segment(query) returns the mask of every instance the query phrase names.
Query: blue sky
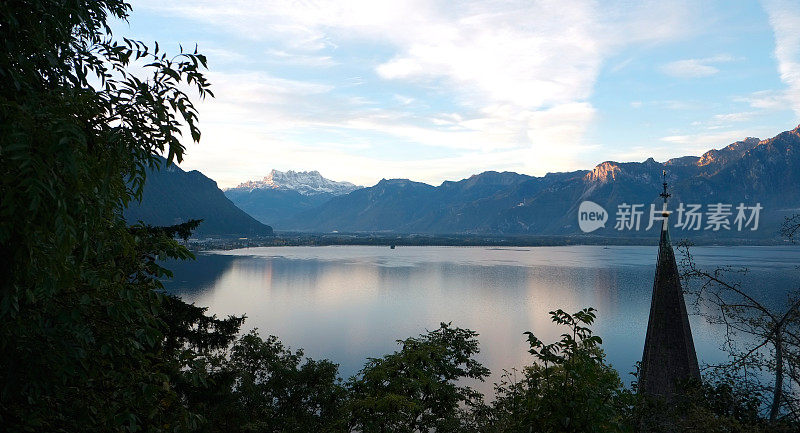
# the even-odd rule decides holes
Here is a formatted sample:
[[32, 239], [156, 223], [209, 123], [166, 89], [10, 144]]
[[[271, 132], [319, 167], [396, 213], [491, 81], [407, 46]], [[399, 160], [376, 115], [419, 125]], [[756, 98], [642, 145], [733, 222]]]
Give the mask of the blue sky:
[[171, 50], [196, 44], [209, 57], [209, 77], [217, 97], [198, 103], [203, 136], [200, 144], [189, 143], [183, 169], [198, 169], [225, 187], [265, 176], [271, 170], [318, 170], [326, 177], [370, 186], [382, 178], [406, 178], [436, 184], [488, 170], [508, 170], [532, 175], [589, 168], [605, 160], [642, 161], [651, 156], [660, 161], [685, 155], [696, 155], [749, 136], [768, 138], [800, 124], [800, 3], [795, 0], [745, 1], [406, 1], [402, 2], [360, 1], [134, 0], [129, 23], [115, 23], [114, 34], [153, 42]]

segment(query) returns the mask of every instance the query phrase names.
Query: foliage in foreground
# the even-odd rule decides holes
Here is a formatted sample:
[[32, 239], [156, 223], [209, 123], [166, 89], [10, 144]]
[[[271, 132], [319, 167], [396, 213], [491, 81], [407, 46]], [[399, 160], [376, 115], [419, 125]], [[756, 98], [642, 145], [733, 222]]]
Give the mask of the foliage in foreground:
[[[199, 137], [196, 112], [183, 89], [192, 89], [202, 97], [211, 93], [201, 73], [206, 58], [191, 52], [172, 57], [135, 41], [112, 39], [107, 22], [110, 18], [125, 18], [130, 6], [117, 0], [34, 0], [0, 2], [0, 269], [0, 425], [9, 430], [54, 431], [175, 430], [178, 425], [189, 429], [199, 424], [200, 416], [186, 407], [176, 385], [185, 378], [183, 371], [198, 353], [169, 347], [168, 340], [175, 330], [171, 310], [181, 302], [164, 297], [158, 280], [169, 272], [157, 265], [156, 258], [189, 258], [191, 254], [175, 242], [172, 231], [141, 226], [129, 228], [120, 216], [122, 206], [139, 197], [147, 167], [153, 166], [160, 152], [180, 161], [184, 149], [179, 140], [182, 125], [196, 141]], [[132, 75], [130, 66], [139, 60], [141, 75]], [[174, 229], [191, 230], [195, 222]]]
[[589, 327], [595, 319], [595, 310], [588, 308], [572, 314], [559, 310], [550, 313], [554, 323], [566, 327], [566, 331], [556, 343], [546, 344], [530, 332], [526, 333], [534, 363], [522, 370], [520, 380], [512, 373], [506, 373], [501, 383], [496, 385], [496, 399], [490, 412], [493, 426], [491, 431], [506, 432], [527, 432], [533, 430], [544, 432], [576, 432], [623, 431], [625, 418], [629, 407], [633, 404], [633, 394], [624, 387], [616, 371], [606, 363], [600, 345], [602, 341], [598, 336], [593, 335]]
[[359, 374], [348, 382], [350, 397], [348, 408], [351, 429], [358, 431], [463, 431], [469, 424], [465, 415], [482, 404], [482, 395], [468, 386], [458, 385], [457, 381], [468, 379], [481, 381], [491, 373], [473, 358], [479, 351], [476, 332], [458, 328], [442, 323], [439, 329], [424, 334], [417, 338], [410, 338], [400, 341], [401, 349], [382, 358], [369, 360]]
[[[688, 243], [683, 242], [679, 247], [683, 254], [682, 266], [684, 271], [683, 277], [690, 283], [695, 283], [692, 291], [697, 309], [706, 320], [725, 332], [720, 347], [730, 355], [723, 361], [707, 366], [708, 376], [735, 382], [743, 392], [763, 399], [764, 403], [759, 408], [760, 412], [772, 421], [783, 421], [794, 424], [800, 422], [800, 327], [800, 289], [781, 286], [780, 291], [788, 294], [781, 300], [765, 297], [757, 287], [746, 287], [740, 278], [748, 273], [748, 268], [719, 267], [710, 270], [697, 265]], [[800, 215], [791, 218], [787, 218], [782, 231], [787, 240], [794, 242], [794, 237], [800, 227]]]
[[[489, 371], [479, 363], [477, 333], [448, 325], [401, 342], [398, 351], [369, 361], [355, 377], [341, 382], [336, 364], [304, 358], [302, 351], [291, 351], [273, 336], [265, 340], [252, 332], [236, 338], [244, 318], [208, 316], [205, 309], [164, 294], [160, 279], [171, 274], [158, 263], [165, 258], [186, 259], [193, 257], [174, 237], [186, 237], [200, 222], [192, 221], [172, 227], [127, 226], [120, 214], [129, 201], [140, 199], [148, 168], [157, 168], [160, 154], [166, 154], [168, 163], [182, 158], [181, 130], [187, 130], [196, 142], [200, 137], [195, 109], [183, 89], [192, 89], [201, 97], [212, 94], [202, 72], [207, 59], [196, 52], [181, 52], [175, 58], [135, 40], [115, 41], [107, 24], [108, 18], [126, 19], [130, 6], [122, 0], [33, 0], [0, 2], [0, 252], [0, 423], [6, 431], [290, 432], [539, 431], [631, 431], [656, 410], [635, 398], [605, 361], [599, 339], [588, 330], [595, 316], [591, 309], [574, 313], [552, 312], [553, 321], [567, 329], [560, 341], [548, 345], [529, 333], [533, 364], [522, 371], [520, 380], [510, 374], [498, 385], [496, 399], [488, 404], [468, 383], [488, 377]], [[754, 409], [753, 395], [742, 395], [733, 383], [701, 388], [679, 408], [689, 421], [704, 421], [704, 431], [774, 431], [778, 425], [764, 421]]]
[[749, 394], [733, 379], [684, 384], [682, 396], [671, 406], [636, 395], [635, 385], [626, 388], [612, 367], [606, 364], [599, 337], [593, 335], [589, 327], [594, 319], [594, 309], [585, 309], [572, 314], [559, 310], [550, 313], [553, 321], [567, 330], [558, 342], [546, 344], [528, 332], [532, 364], [518, 372], [507, 372], [495, 387], [494, 401], [486, 403], [477, 391], [463, 384], [469, 380], [482, 380], [490, 373], [473, 358], [479, 352], [475, 332], [446, 325], [417, 337], [399, 341], [400, 349], [381, 358], [370, 359], [359, 373], [345, 382], [337, 379], [337, 366], [328, 362], [302, 358], [302, 353], [286, 349], [274, 336], [263, 340], [254, 332], [248, 333], [233, 344], [227, 356], [221, 356], [205, 369], [215, 386], [203, 388], [191, 403], [207, 414], [200, 430], [211, 432], [300, 432], [304, 431], [347, 432], [631, 432], [639, 431], [658, 432], [690, 431], [755, 433], [796, 431], [797, 426], [787, 422], [771, 422], [759, 413], [764, 402], [759, 395]]

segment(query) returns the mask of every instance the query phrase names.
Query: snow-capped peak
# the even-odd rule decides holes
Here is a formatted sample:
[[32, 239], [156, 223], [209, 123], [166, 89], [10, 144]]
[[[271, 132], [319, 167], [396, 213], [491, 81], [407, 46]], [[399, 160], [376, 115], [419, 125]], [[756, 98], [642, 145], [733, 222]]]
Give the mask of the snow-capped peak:
[[260, 180], [247, 181], [232, 189], [241, 189], [251, 191], [257, 189], [269, 189], [292, 190], [304, 195], [312, 195], [324, 193], [329, 193], [335, 195], [343, 195], [363, 187], [347, 182], [339, 182], [330, 180], [325, 178], [317, 171], [308, 171], [298, 172], [291, 170], [283, 172], [272, 169], [271, 173]]

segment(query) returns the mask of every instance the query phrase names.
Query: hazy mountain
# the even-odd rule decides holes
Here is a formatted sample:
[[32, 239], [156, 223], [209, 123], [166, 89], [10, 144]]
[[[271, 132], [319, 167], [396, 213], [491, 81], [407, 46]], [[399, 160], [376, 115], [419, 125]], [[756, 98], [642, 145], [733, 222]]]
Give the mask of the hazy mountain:
[[272, 170], [269, 175], [260, 180], [250, 181], [245, 182], [234, 188], [227, 189], [224, 194], [235, 204], [261, 222], [271, 224], [279, 228], [284, 228], [286, 220], [301, 212], [309, 210], [319, 206], [336, 196], [347, 194], [362, 187], [346, 182], [337, 182], [322, 177], [318, 171], [302, 172], [289, 171], [285, 172]]
[[349, 231], [353, 228], [363, 231], [374, 231], [397, 230], [389, 227], [417, 226], [426, 212], [435, 205], [432, 194], [437, 189], [427, 184], [400, 179], [383, 180], [372, 187], [357, 190], [347, 195], [334, 198], [317, 208], [299, 214], [291, 221], [287, 221], [287, 225], [292, 224], [289, 228], [297, 228], [315, 231], [328, 231], [342, 228]]
[[[651, 158], [643, 162], [603, 162], [592, 169], [566, 173], [551, 173], [539, 178], [513, 173], [485, 172], [457, 182], [445, 182], [437, 187], [404, 179], [382, 180], [376, 185], [333, 198], [315, 208], [300, 212], [281, 228], [311, 231], [381, 231], [409, 233], [578, 234], [577, 209], [582, 200], [591, 200], [603, 206], [610, 214], [606, 226], [593, 233], [602, 236], [652, 236], [644, 231], [649, 219], [650, 203], [658, 203], [662, 180], [662, 170], [666, 170], [672, 194], [671, 203], [700, 204], [704, 206], [715, 203], [755, 205], [758, 201], [763, 207], [758, 237], [774, 237], [784, 216], [800, 212], [800, 127], [767, 140], [748, 138], [717, 150], [712, 150], [700, 156], [685, 156], [660, 163]], [[614, 230], [617, 206], [622, 203], [646, 205], [640, 232]], [[685, 235], [714, 237], [723, 236], [753, 237], [754, 233], [742, 233], [735, 230], [714, 232], [683, 232], [674, 228], [676, 238]]]
[[210, 235], [249, 236], [272, 235], [272, 228], [259, 222], [233, 204], [217, 186], [216, 182], [210, 179], [198, 171], [185, 172], [176, 165], [164, 166], [166, 161], [162, 159], [162, 169], [148, 172], [143, 197], [141, 203], [133, 202], [124, 213], [125, 219], [132, 224], [140, 220], [153, 225], [171, 225], [193, 219], [204, 219], [195, 234], [201, 236]]
[[352, 231], [436, 232], [441, 233], [461, 232], [463, 227], [478, 227], [484, 225], [485, 221], [496, 214], [496, 209], [485, 204], [496, 200], [511, 208], [518, 203], [516, 195], [506, 195], [526, 182], [532, 182], [531, 188], [548, 183], [551, 178], [541, 179], [510, 172], [499, 173], [490, 171], [457, 182], [447, 181], [437, 187], [404, 179], [382, 180], [375, 186], [358, 190], [350, 194], [333, 199], [319, 207], [296, 216], [293, 228], [302, 230], [321, 231], [339, 230]]

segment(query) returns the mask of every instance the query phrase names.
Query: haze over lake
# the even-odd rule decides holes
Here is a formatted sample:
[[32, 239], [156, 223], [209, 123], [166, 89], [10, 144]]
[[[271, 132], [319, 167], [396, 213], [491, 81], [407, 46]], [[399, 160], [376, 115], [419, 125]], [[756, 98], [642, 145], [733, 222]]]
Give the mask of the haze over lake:
[[[628, 382], [636, 361], [641, 358], [650, 304], [657, 248], [636, 246], [504, 247], [406, 247], [332, 246], [328, 247], [269, 247], [200, 253], [194, 262], [168, 263], [176, 278], [166, 282], [167, 290], [218, 315], [246, 314], [245, 331], [256, 327], [263, 336], [274, 334], [293, 349], [302, 348], [312, 358], [327, 358], [340, 364], [340, 374], [345, 378], [359, 371], [367, 357], [378, 357], [398, 348], [394, 341], [437, 328], [441, 321], [478, 331], [481, 345], [480, 359], [493, 373], [483, 390], [487, 391], [502, 371], [532, 362], [523, 332], [532, 331], [547, 343], [556, 339], [562, 332], [551, 324], [548, 312], [560, 307], [569, 313], [591, 305], [599, 311], [594, 331], [603, 338], [608, 360]], [[732, 279], [740, 280], [756, 297], [778, 303], [790, 289], [800, 287], [800, 248], [789, 246], [763, 247], [693, 247], [692, 252], [700, 266], [748, 266], [748, 273], [731, 275]], [[689, 317], [700, 363], [720, 360], [720, 330], [695, 314]], [[689, 313], [695, 312], [692, 295], [686, 295]]]

